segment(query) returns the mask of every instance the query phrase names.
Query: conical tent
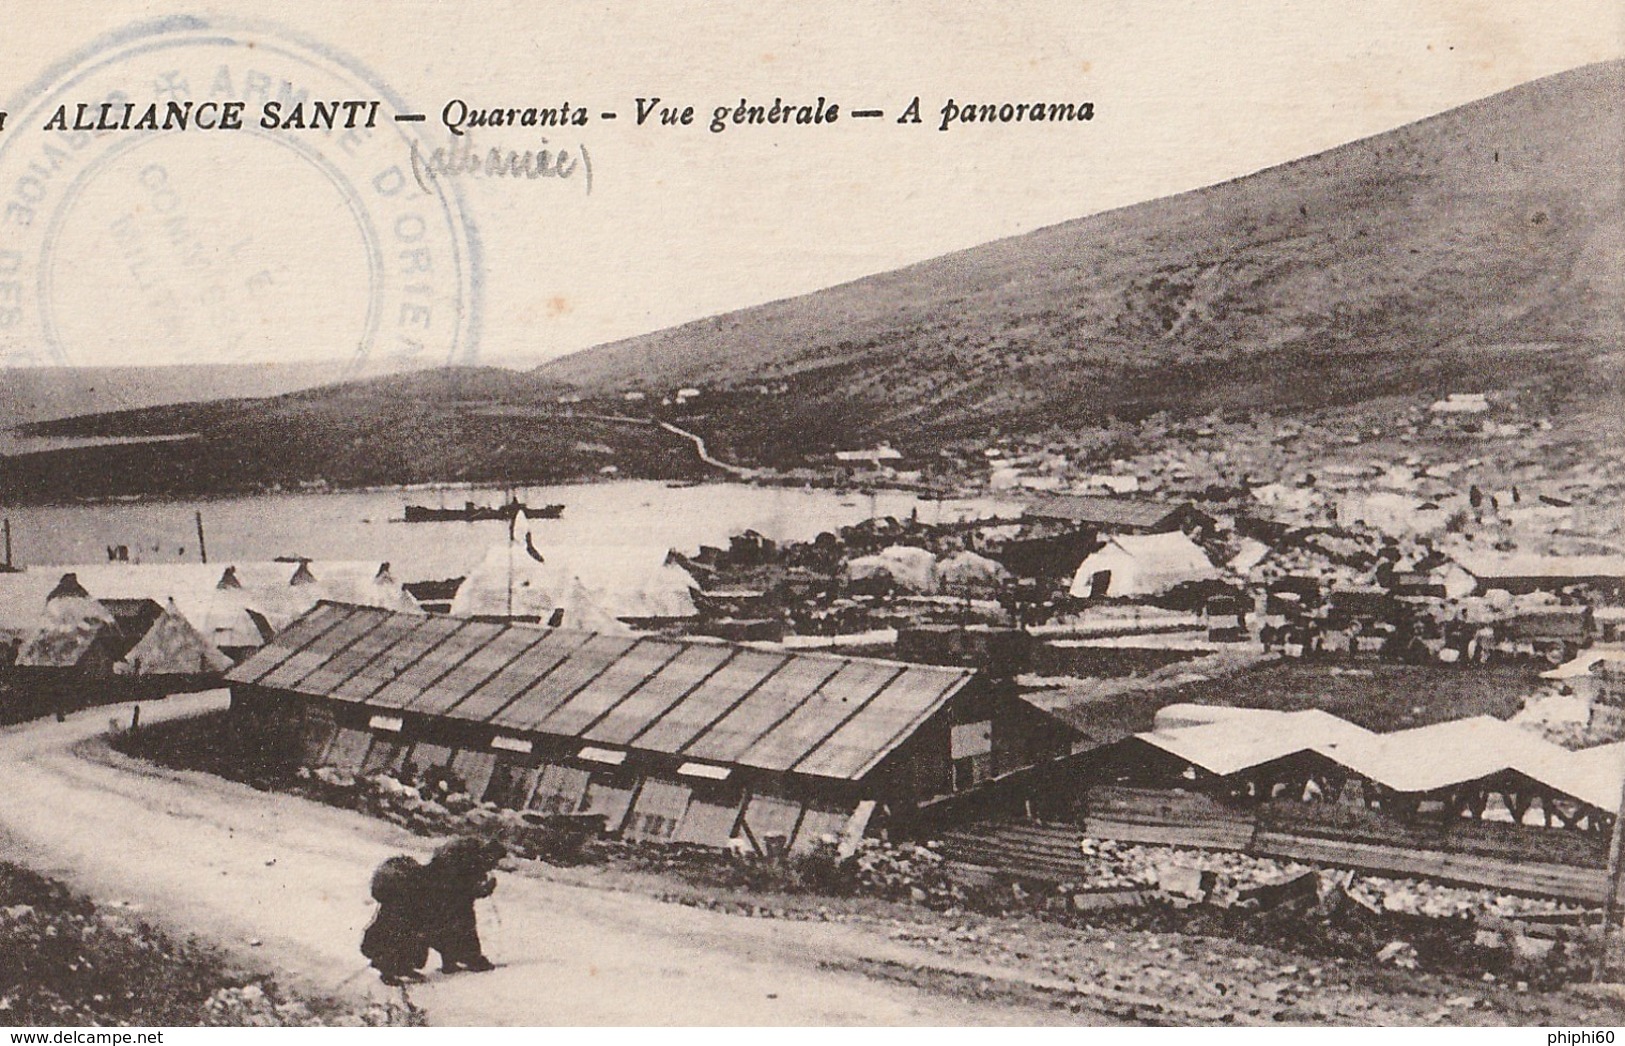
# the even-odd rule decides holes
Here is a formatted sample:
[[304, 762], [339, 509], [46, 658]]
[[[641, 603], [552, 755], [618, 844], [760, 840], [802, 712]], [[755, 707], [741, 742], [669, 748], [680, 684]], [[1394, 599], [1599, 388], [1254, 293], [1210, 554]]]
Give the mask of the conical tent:
[[314, 587], [324, 599], [401, 612], [421, 612], [421, 606], [395, 579], [388, 563], [354, 562], [350, 563], [308, 564], [310, 569], [317, 572]]
[[95, 648], [107, 649], [106, 637], [114, 630], [115, 618], [105, 606], [88, 594], [75, 573], [65, 573], [47, 596], [43, 623], [31, 632], [18, 651], [15, 663], [18, 667], [41, 668], [70, 668], [80, 666]]
[[627, 630], [614, 614], [604, 608], [578, 577], [555, 562], [540, 560], [529, 546], [528, 532], [515, 528], [515, 536], [491, 548], [460, 585], [449, 611], [455, 616], [524, 619], [573, 628], [618, 632]]
[[249, 594], [243, 585], [234, 566], [227, 566], [216, 584], [208, 589], [192, 592], [172, 601], [178, 604], [183, 616], [220, 651], [256, 649], [266, 641], [269, 625], [263, 630], [249, 609]]
[[421, 612], [421, 607], [394, 579], [388, 569], [381, 569], [379, 561], [318, 561], [302, 560], [295, 564], [239, 564], [235, 575], [244, 595], [243, 606], [261, 615], [277, 628], [282, 628], [323, 599], [405, 612]]
[[568, 552], [549, 549], [545, 556], [565, 568], [578, 579], [601, 607], [618, 618], [629, 619], [678, 618], [690, 617], [699, 613], [693, 595], [700, 586], [688, 571], [668, 559], [669, 550], [653, 547], [611, 546], [572, 547]]
[[694, 596], [699, 584], [680, 566], [671, 562], [666, 548], [622, 546], [538, 547], [524, 512], [518, 512], [507, 540], [491, 548], [482, 562], [465, 579], [451, 605], [452, 615], [520, 618], [601, 631], [626, 631], [624, 621], [696, 616]]
[[224, 672], [233, 663], [181, 614], [174, 599], [170, 599], [158, 619], [122, 660], [120, 667], [125, 674], [141, 676], [177, 675], [181, 676], [198, 675]]
[[[86, 662], [87, 658], [96, 649], [106, 650], [105, 634], [112, 626], [92, 620], [57, 622], [36, 631], [19, 650], [14, 664], [20, 668], [75, 668]], [[102, 662], [104, 667], [111, 662], [111, 656], [105, 656]]]
[[46, 620], [48, 628], [69, 629], [83, 625], [87, 627], [93, 624], [110, 625], [114, 623], [114, 616], [80, 584], [76, 573], [65, 573], [46, 599]]

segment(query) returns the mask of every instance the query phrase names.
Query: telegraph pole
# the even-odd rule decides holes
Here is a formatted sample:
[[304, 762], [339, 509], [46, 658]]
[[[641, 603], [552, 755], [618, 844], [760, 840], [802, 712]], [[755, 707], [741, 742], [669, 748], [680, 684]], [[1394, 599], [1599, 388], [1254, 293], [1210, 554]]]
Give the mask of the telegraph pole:
[[199, 547], [200, 558], [202, 563], [207, 564], [208, 561], [204, 533], [204, 529], [200, 511], [195, 511], [195, 518]]
[[1621, 878], [1625, 871], [1622, 865], [1622, 853], [1625, 849], [1625, 776], [1622, 776], [1621, 793], [1611, 835], [1607, 869], [1608, 882], [1602, 920], [1600, 945], [1593, 964], [1592, 981], [1600, 981], [1604, 977], [1610, 952], [1610, 946], [1619, 922], [1619, 905], [1621, 890]]

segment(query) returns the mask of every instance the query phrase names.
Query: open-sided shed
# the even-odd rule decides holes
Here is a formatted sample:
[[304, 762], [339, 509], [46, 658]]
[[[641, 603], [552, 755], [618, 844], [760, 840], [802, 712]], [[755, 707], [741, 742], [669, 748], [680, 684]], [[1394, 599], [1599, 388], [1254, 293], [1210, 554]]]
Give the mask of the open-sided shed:
[[1403, 731], [1352, 738], [1328, 746], [1325, 753], [1360, 779], [1370, 791], [1367, 799], [1403, 816], [1431, 804], [1450, 815], [1524, 822], [1536, 808], [1543, 822], [1598, 831], [1618, 807], [1620, 770], [1604, 762], [1592, 762], [1519, 727], [1488, 716], [1476, 716]]
[[1363, 728], [1317, 709], [1294, 712], [1230, 709], [1229, 714], [1186, 725], [1164, 725], [1116, 743], [1105, 756], [1119, 778], [1133, 782], [1165, 785], [1183, 780], [1204, 783], [1209, 789], [1233, 798], [1268, 799], [1281, 792], [1301, 797], [1311, 782], [1324, 791], [1342, 776], [1337, 764], [1324, 754], [1334, 742], [1370, 736]]

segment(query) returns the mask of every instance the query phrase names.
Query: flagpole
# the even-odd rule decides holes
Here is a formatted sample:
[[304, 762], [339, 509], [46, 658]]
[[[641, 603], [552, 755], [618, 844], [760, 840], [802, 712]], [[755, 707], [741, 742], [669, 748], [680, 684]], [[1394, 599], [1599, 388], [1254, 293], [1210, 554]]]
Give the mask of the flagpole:
[[507, 567], [506, 616], [511, 624], [513, 617], [513, 593], [514, 571], [513, 552], [518, 514], [517, 510], [509, 519], [509, 539], [507, 543]]

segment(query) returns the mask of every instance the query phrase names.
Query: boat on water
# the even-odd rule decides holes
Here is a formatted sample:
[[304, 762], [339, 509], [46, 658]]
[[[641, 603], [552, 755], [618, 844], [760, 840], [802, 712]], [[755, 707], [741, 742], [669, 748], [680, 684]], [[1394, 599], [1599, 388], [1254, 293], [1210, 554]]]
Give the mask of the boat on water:
[[407, 523], [440, 522], [512, 521], [521, 511], [530, 519], [556, 519], [562, 516], [565, 506], [561, 504], [534, 506], [528, 505], [515, 499], [511, 499], [500, 506], [478, 505], [470, 500], [460, 507], [436, 507], [409, 505], [405, 507], [404, 518]]

